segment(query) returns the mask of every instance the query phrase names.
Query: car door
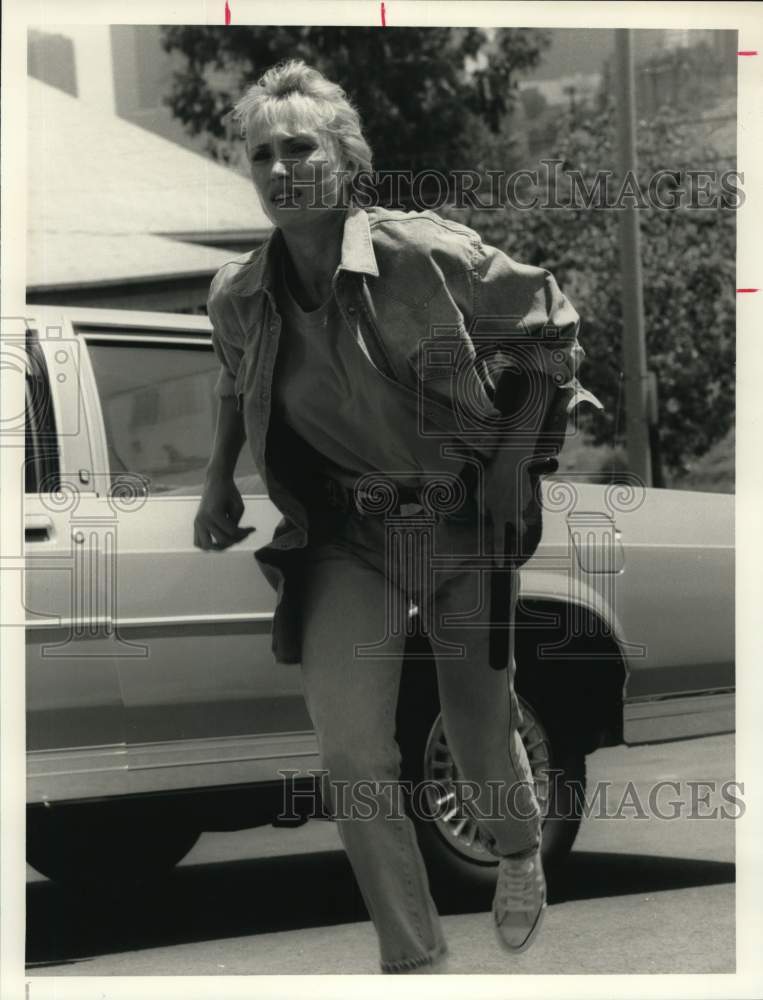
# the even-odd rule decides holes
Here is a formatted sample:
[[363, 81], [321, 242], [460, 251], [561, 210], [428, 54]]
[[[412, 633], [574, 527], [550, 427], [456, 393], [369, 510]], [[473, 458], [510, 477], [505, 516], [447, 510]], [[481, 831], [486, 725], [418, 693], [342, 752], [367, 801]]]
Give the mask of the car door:
[[316, 745], [300, 688], [299, 667], [276, 664], [271, 653], [271, 626], [276, 596], [254, 561], [254, 550], [269, 541], [280, 515], [268, 499], [245, 445], [235, 472], [246, 505], [241, 524], [256, 527], [246, 540], [224, 551], [203, 552], [193, 545], [193, 526], [212, 445], [217, 407], [213, 387], [220, 366], [211, 348], [206, 318], [127, 313], [91, 314], [81, 311], [71, 320], [75, 339], [81, 344], [83, 377], [93, 398], [97, 464], [94, 473], [97, 494], [88, 511], [100, 558], [101, 585], [98, 599], [114, 626], [115, 658], [125, 716], [131, 790], [136, 792], [274, 779], [280, 765], [304, 754], [311, 764]]
[[93, 564], [86, 556], [88, 515], [98, 503], [90, 470], [93, 466], [91, 426], [80, 383], [78, 343], [65, 333], [59, 317], [51, 322], [32, 322], [27, 333], [24, 486], [25, 496], [24, 513], [25, 531], [23, 559], [26, 656], [27, 799], [32, 803], [117, 795], [127, 792], [127, 742], [119, 673], [113, 643], [97, 606], [89, 599], [93, 591]]
[[624, 695], [624, 738], [629, 744], [734, 731], [735, 652], [734, 647], [734, 495], [666, 489], [648, 489], [642, 501], [616, 515], [625, 551], [624, 570], [618, 577], [616, 611], [624, 633], [630, 640], [643, 645], [643, 655], [631, 657]]

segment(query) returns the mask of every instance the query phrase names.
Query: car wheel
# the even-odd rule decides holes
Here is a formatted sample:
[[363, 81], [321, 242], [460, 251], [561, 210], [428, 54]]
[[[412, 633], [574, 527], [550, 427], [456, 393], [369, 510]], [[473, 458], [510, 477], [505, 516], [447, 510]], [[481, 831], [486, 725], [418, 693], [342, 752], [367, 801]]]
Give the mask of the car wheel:
[[27, 861], [37, 871], [54, 881], [71, 886], [87, 886], [104, 890], [140, 885], [166, 874], [188, 853], [200, 837], [200, 830], [164, 809], [114, 809], [82, 805], [29, 808], [27, 814]]
[[[460, 777], [448, 747], [438, 704], [434, 704], [425, 718], [411, 719], [401, 734], [403, 761], [402, 776], [415, 786], [421, 782], [422, 793], [411, 813], [429, 873], [433, 892], [441, 901], [472, 901], [479, 907], [489, 905], [495, 882], [498, 859], [489, 852], [473, 816], [457, 805], [454, 782]], [[523, 719], [519, 729], [533, 773], [536, 795], [544, 818], [542, 851], [546, 873], [551, 876], [569, 853], [580, 826], [579, 796], [585, 790], [585, 755], [551, 736], [538, 711], [520, 696]]]

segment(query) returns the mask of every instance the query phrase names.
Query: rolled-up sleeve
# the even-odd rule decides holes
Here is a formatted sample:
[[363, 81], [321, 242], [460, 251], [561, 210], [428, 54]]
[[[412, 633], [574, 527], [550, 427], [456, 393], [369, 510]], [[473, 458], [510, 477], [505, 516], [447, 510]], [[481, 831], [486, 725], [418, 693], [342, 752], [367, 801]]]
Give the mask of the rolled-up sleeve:
[[234, 338], [220, 288], [220, 272], [217, 273], [211, 284], [207, 302], [207, 313], [212, 325], [211, 342], [215, 353], [220, 363], [220, 369], [214, 387], [215, 394], [220, 397], [235, 397], [236, 376], [244, 353]]
[[580, 384], [575, 376], [586, 353], [579, 342], [580, 316], [560, 289], [554, 276], [544, 268], [519, 263], [497, 248], [479, 242], [475, 249], [472, 263], [473, 279], [473, 307], [472, 329], [476, 337], [485, 336], [494, 344], [493, 363], [495, 367], [531, 368], [547, 374], [559, 388], [569, 391], [562, 394], [564, 412], [569, 413], [581, 402], [588, 402], [603, 410], [601, 402]]

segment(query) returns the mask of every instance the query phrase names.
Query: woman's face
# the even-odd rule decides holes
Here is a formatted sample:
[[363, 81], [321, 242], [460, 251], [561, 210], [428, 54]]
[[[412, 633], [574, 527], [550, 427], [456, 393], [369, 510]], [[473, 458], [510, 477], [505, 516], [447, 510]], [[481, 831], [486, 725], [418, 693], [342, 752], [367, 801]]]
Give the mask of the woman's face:
[[310, 124], [284, 116], [272, 126], [263, 124], [253, 129], [251, 138], [247, 137], [247, 150], [252, 178], [264, 210], [275, 226], [283, 229], [309, 226], [325, 218], [325, 213], [334, 211], [343, 204], [343, 176], [341, 159], [337, 143]]

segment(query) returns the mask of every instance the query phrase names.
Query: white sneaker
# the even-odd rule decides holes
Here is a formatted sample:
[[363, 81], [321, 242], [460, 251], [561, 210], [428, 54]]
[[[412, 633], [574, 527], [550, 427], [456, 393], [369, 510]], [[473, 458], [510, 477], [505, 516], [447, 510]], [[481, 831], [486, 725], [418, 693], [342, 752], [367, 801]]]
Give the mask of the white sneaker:
[[497, 881], [492, 910], [497, 936], [503, 948], [514, 953], [522, 952], [532, 943], [541, 926], [546, 905], [546, 885], [542, 865], [540, 848], [528, 852], [500, 858]]

